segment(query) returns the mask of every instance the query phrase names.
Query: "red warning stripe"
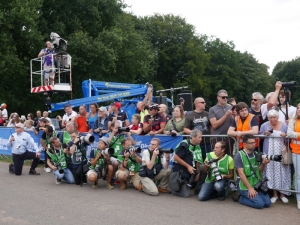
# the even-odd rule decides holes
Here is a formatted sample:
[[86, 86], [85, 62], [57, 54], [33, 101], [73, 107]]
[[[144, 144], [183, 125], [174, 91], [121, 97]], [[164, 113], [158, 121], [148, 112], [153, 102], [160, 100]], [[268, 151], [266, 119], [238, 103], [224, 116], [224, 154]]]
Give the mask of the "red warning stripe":
[[50, 91], [54, 88], [50, 85], [46, 86], [43, 86], [35, 87], [31, 89], [31, 93], [36, 93], [48, 91]]

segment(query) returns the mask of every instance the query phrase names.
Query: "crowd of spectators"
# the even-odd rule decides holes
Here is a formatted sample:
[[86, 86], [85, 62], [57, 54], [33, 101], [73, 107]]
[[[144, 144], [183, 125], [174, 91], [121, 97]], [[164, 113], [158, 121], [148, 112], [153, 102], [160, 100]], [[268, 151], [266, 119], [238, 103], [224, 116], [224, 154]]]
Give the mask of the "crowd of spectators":
[[[113, 189], [116, 183], [121, 182], [120, 189], [127, 189], [127, 180], [131, 179], [135, 188], [150, 195], [156, 195], [160, 192], [164, 193], [169, 191], [174, 194], [185, 197], [189, 197], [189, 189], [185, 186], [178, 187], [177, 182], [178, 177], [189, 184], [191, 176], [199, 189], [197, 193], [199, 200], [204, 201], [214, 197], [223, 200], [226, 196], [226, 188], [233, 177], [233, 171], [235, 167], [238, 180], [239, 199], [240, 203], [256, 208], [268, 207], [280, 197], [283, 203], [288, 203], [294, 173], [296, 174], [295, 189], [300, 190], [299, 176], [300, 156], [299, 148], [300, 144], [300, 104], [296, 107], [290, 105], [286, 100], [286, 93], [282, 91], [282, 82], [276, 82], [274, 92], [268, 93], [265, 100], [260, 92], [254, 92], [251, 97], [251, 108], [244, 102], [236, 103], [236, 99], [230, 99], [226, 90], [220, 90], [217, 94], [217, 104], [205, 111], [206, 105], [205, 98], [197, 97], [194, 101], [195, 110], [188, 112], [184, 111], [184, 105], [175, 106], [172, 113], [168, 114], [166, 104], [152, 104], [152, 88], [149, 87], [144, 100], [137, 103], [137, 111], [132, 116], [130, 125], [127, 113], [121, 109], [121, 102], [114, 102], [107, 108], [103, 106], [99, 107], [96, 103], [90, 105], [89, 114], [85, 105], [80, 106], [77, 114], [69, 104], [64, 107], [65, 113], [63, 117], [57, 116], [59, 127], [63, 132], [59, 139], [47, 111], [43, 112], [37, 110], [35, 119], [32, 113], [28, 113], [26, 117], [21, 117], [16, 113], [11, 113], [9, 117], [3, 112], [6, 107], [2, 107], [2, 120], [7, 127], [18, 127], [21, 123], [23, 131], [38, 133], [43, 132], [41, 140], [42, 151], [47, 153], [45, 168], [46, 173], [53, 170], [57, 178], [56, 182], [60, 184], [64, 178], [61, 174], [57, 174], [57, 167], [54, 163], [54, 155], [61, 154], [66, 154], [65, 161], [65, 177], [68, 183], [86, 183], [87, 179], [93, 183], [93, 188], [98, 187], [98, 176], [103, 177], [107, 180], [106, 188]], [[98, 148], [91, 152], [88, 170], [82, 165], [83, 155], [78, 144], [78, 137], [80, 133], [88, 133], [100, 136]], [[160, 140], [160, 135], [176, 136], [181, 135], [190, 136], [176, 147], [174, 157], [174, 166], [172, 171], [168, 169], [170, 154], [159, 152]], [[283, 150], [292, 148], [292, 157], [295, 168], [289, 164], [284, 164], [266, 159], [259, 163], [254, 160], [258, 151], [266, 155], [281, 155]], [[140, 155], [134, 147], [135, 143], [130, 134], [152, 136], [149, 148]], [[267, 187], [272, 190], [270, 198], [253, 187], [264, 178], [269, 178], [266, 182]], [[213, 168], [214, 163], [221, 174], [219, 179]], [[297, 203], [300, 210], [300, 194], [297, 194]], [[290, 146], [285, 137], [292, 138]], [[84, 169], [88, 175], [81, 176]], [[109, 158], [106, 150], [113, 156]], [[258, 138], [252, 135], [263, 135]], [[278, 192], [277, 188], [284, 189]], [[290, 99], [292, 93], [288, 92]], [[72, 172], [73, 178], [69, 177]]]

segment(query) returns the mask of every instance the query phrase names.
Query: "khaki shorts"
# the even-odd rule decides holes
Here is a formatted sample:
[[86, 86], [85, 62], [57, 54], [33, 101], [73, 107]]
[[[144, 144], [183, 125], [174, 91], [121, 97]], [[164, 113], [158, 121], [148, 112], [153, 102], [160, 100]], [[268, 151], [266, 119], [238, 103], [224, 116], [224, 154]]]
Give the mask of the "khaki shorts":
[[44, 79], [50, 79], [48, 78], [53, 79], [54, 79], [55, 76], [54, 71], [52, 66], [53, 65], [49, 66], [44, 65]]
[[119, 176], [124, 175], [127, 177], [129, 176], [129, 171], [126, 169], [123, 171], [119, 169], [116, 171], [116, 178], [118, 179]]

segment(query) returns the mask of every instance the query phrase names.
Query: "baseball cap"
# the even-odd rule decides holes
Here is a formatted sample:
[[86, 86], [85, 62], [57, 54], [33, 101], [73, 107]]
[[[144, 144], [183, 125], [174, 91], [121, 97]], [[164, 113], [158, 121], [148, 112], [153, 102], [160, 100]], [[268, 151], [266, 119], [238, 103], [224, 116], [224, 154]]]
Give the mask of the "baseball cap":
[[99, 108], [99, 111], [107, 113], [107, 111], [106, 107], [102, 106]]
[[109, 141], [107, 137], [101, 137], [100, 140], [102, 141], [107, 145], [109, 145]]
[[121, 107], [121, 106], [120, 102], [115, 102], [110, 105], [116, 106], [119, 110]]
[[154, 109], [159, 110], [160, 106], [157, 104], [153, 104], [149, 106], [149, 109]]

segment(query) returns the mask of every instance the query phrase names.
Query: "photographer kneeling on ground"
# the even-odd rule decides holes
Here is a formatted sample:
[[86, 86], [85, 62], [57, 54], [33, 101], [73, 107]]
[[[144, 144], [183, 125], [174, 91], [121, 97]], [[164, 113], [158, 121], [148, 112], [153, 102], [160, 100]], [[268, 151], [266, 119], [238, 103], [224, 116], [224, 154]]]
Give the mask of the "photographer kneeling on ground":
[[132, 139], [126, 138], [122, 140], [122, 146], [124, 150], [119, 155], [118, 159], [121, 163], [118, 170], [116, 172], [116, 178], [121, 182], [121, 186], [120, 189], [122, 190], [126, 189], [127, 185], [127, 180], [130, 175], [133, 184], [136, 189], [140, 190], [143, 188], [142, 187], [139, 174], [140, 164], [142, 164], [142, 160], [140, 156], [138, 155], [138, 151], [141, 148], [137, 149], [133, 146], [133, 144], [131, 140]]
[[[90, 160], [91, 166], [88, 168], [90, 169], [87, 173], [88, 180], [93, 183], [93, 188], [97, 188], [98, 186], [98, 178], [106, 176], [106, 172], [107, 170], [107, 182], [106, 187], [109, 189], [115, 189], [113, 188], [115, 187], [110, 184], [112, 178], [113, 172], [113, 168], [110, 162], [110, 155], [105, 153], [109, 153], [108, 146], [109, 146], [109, 142], [107, 137], [102, 137], [101, 139], [100, 137], [98, 144], [98, 148], [91, 151], [90, 154]], [[99, 172], [99, 177], [98, 175]]]
[[266, 183], [265, 180], [262, 180], [262, 173], [264, 169], [266, 164], [270, 162], [267, 158], [263, 158], [262, 163], [257, 162], [255, 155], [255, 138], [252, 134], [247, 134], [243, 137], [244, 149], [235, 154], [234, 160], [234, 164], [237, 171], [237, 178], [238, 190], [240, 194], [239, 201], [242, 204], [255, 208], [260, 209], [266, 207], [266, 208], [270, 207], [271, 203], [270, 198], [265, 187]]
[[[141, 180], [142, 186], [142, 190], [146, 193], [150, 195], [158, 195], [158, 192], [167, 193], [169, 184], [169, 177], [172, 170], [168, 169], [170, 157], [169, 153], [162, 154], [160, 147], [160, 139], [156, 138], [153, 138], [150, 143], [149, 149], [143, 151], [142, 156], [142, 167], [140, 168], [139, 175]], [[155, 182], [159, 182], [158, 187], [156, 186]]]
[[54, 171], [54, 175], [56, 176], [56, 184], [60, 184], [62, 179], [66, 180], [69, 184], [73, 184], [75, 182], [74, 179], [72, 172], [67, 168], [66, 155], [67, 154], [69, 154], [68, 148], [63, 148], [61, 145], [60, 140], [56, 137], [51, 137], [50, 140], [50, 144], [53, 145], [49, 148], [48, 148], [46, 152], [49, 157], [47, 159], [47, 163], [50, 168]]
[[214, 151], [207, 154], [205, 161], [204, 171], [208, 171], [207, 176], [205, 182], [202, 186], [201, 190], [197, 198], [201, 201], [205, 201], [218, 196], [218, 200], [222, 201], [225, 200], [226, 195], [226, 191], [225, 189], [228, 184], [228, 180], [233, 178], [234, 172], [234, 165], [233, 158], [225, 153], [226, 151], [226, 144], [224, 141], [220, 141], [215, 144]]
[[202, 153], [200, 145], [202, 138], [202, 133], [199, 129], [195, 129], [190, 132], [191, 139], [181, 141], [178, 145], [175, 150], [174, 161], [174, 166], [171, 173], [170, 178], [170, 182], [169, 184], [172, 194], [178, 195], [184, 197], [190, 197], [190, 188], [192, 187], [192, 183], [200, 181], [204, 182], [206, 175], [203, 171], [203, 166], [201, 172], [200, 164], [203, 164]]

